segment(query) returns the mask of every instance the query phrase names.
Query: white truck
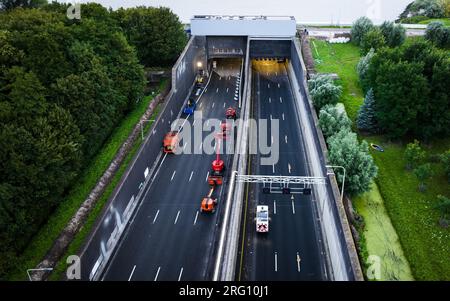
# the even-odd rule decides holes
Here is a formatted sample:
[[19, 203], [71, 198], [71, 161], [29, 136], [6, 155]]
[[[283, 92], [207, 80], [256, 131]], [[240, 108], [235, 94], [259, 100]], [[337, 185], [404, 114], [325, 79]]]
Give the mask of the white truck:
[[256, 217], [256, 231], [260, 233], [267, 233], [269, 230], [269, 210], [268, 206], [264, 205], [259, 205], [257, 206]]

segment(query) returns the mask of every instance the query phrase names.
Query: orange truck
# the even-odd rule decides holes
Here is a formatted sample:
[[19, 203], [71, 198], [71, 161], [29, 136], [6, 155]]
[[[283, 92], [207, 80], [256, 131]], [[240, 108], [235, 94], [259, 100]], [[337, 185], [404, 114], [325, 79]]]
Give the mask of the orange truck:
[[172, 131], [170, 132], [169, 132], [165, 135], [163, 143], [163, 151], [166, 153], [174, 153], [178, 144], [179, 141], [178, 132]]

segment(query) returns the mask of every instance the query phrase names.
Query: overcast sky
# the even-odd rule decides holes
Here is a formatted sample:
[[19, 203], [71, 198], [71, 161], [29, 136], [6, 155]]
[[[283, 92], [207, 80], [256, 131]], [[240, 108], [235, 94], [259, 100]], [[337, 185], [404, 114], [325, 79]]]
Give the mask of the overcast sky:
[[385, 20], [395, 20], [404, 9], [413, 0], [219, 0], [110, 0], [103, 0], [91, 1], [85, 0], [71, 1], [59, 0], [59, 2], [95, 2], [100, 3], [104, 6], [115, 9], [121, 7], [131, 7], [140, 5], [151, 6], [166, 6], [171, 8], [180, 18], [182, 22], [187, 23], [192, 15], [201, 14], [264, 15], [294, 15], [298, 23], [323, 23], [342, 24], [351, 23], [360, 16], [364, 15], [369, 17], [376, 23], [380, 23]]

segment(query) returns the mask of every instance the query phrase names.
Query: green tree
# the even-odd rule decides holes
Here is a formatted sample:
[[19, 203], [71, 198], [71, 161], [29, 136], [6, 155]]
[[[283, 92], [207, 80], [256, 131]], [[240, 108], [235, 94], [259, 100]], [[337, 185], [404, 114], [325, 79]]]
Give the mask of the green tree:
[[[378, 169], [374, 162], [372, 157], [369, 152], [368, 144], [364, 140], [359, 144], [356, 134], [345, 130], [343, 130], [328, 138], [329, 152], [328, 156], [329, 162], [333, 165], [343, 166], [346, 170], [345, 187], [346, 192], [352, 195], [355, 195], [369, 190], [371, 181], [377, 176]], [[343, 174], [341, 171], [337, 171], [337, 179], [341, 184], [343, 180]]]
[[187, 37], [184, 31], [182, 24], [178, 18], [170, 9], [161, 7], [157, 8], [149, 7], [135, 7], [137, 8], [121, 9], [114, 12], [114, 17], [123, 30], [129, 42], [136, 47], [139, 58], [142, 64], [148, 67], [155, 66], [168, 66], [175, 62], [187, 42]]
[[370, 30], [363, 36], [363, 37], [360, 44], [361, 49], [361, 53], [364, 55], [368, 53], [371, 49], [377, 50], [382, 47], [386, 46], [386, 42], [382, 32], [379, 28], [374, 28]]
[[445, 173], [446, 173], [449, 183], [450, 181], [450, 149], [449, 149], [441, 155], [441, 161], [443, 165]]
[[410, 170], [422, 162], [426, 157], [426, 152], [421, 148], [420, 143], [417, 139], [413, 141], [415, 142], [407, 144], [404, 154], [404, 156], [406, 163], [406, 170]]
[[311, 78], [308, 82], [309, 92], [317, 109], [319, 109], [328, 104], [332, 104], [333, 105], [337, 103], [339, 99], [342, 92], [342, 88], [334, 84], [334, 83], [330, 77], [326, 75], [316, 75]]
[[361, 57], [360, 61], [358, 63], [357, 68], [357, 72], [359, 77], [359, 81], [362, 87], [365, 92], [369, 90], [370, 88], [369, 86], [367, 72], [369, 68], [370, 64], [371, 61], [376, 51], [372, 48], [365, 56]]
[[376, 112], [376, 107], [374, 95], [372, 89], [369, 89], [364, 100], [364, 102], [361, 106], [358, 112], [357, 121], [357, 125], [358, 129], [371, 133], [375, 133], [377, 130], [377, 123], [375, 114]]
[[364, 37], [368, 32], [374, 28], [373, 22], [368, 18], [366, 17], [361, 17], [355, 21], [352, 25], [351, 31], [352, 43], [353, 41], [356, 45], [360, 46], [362, 41]]
[[319, 125], [325, 137], [329, 137], [333, 135], [342, 129], [346, 129], [350, 131], [352, 123], [350, 119], [348, 118], [344, 107], [340, 109], [335, 105], [326, 105], [321, 108], [319, 115]]
[[433, 21], [427, 25], [427, 28], [425, 34], [425, 38], [433, 43], [438, 47], [444, 48], [445, 47], [449, 47], [450, 45], [450, 29], [449, 27], [445, 27], [443, 23], [439, 21]]
[[424, 192], [426, 188], [426, 181], [432, 177], [433, 173], [433, 171], [430, 163], [427, 163], [423, 164], [414, 169], [414, 173], [419, 181], [419, 190], [422, 192]]
[[0, 10], [10, 10], [18, 7], [27, 8], [35, 8], [40, 7], [46, 4], [47, 4], [47, 0], [0, 0]]
[[397, 47], [403, 44], [406, 38], [406, 32], [405, 28], [401, 25], [400, 24], [396, 25], [393, 22], [389, 21], [385, 21], [380, 25], [380, 29], [383, 35], [387, 45], [390, 47]]
[[437, 198], [437, 203], [432, 207], [440, 211], [441, 215], [441, 219], [442, 219], [446, 221], [450, 220], [450, 198], [447, 197], [442, 195], [438, 195]]

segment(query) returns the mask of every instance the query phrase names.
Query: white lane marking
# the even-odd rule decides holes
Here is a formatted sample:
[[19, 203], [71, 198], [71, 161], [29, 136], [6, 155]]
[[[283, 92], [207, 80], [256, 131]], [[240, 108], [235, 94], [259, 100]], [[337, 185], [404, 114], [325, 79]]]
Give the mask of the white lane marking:
[[278, 88], [280, 88], [280, 83], [278, 83]]
[[155, 174], [151, 182], [152, 182], [152, 184], [155, 179], [160, 169], [163, 164], [164, 161], [167, 156], [167, 153], [166, 153], [163, 158], [158, 168], [155, 173]]
[[196, 213], [196, 214], [193, 225], [196, 225], [197, 220], [199, 212], [198, 210]]
[[158, 209], [156, 214], [152, 223], [154, 224], [156, 221], [159, 214], [159, 209]]
[[274, 142], [274, 139], [272, 134], [271, 139], [271, 144], [275, 143]]
[[205, 88], [204, 92], [206, 92], [208, 89], [209, 88]]
[[270, 88], [270, 84], [268, 82], [268, 88]]
[[227, 88], [226, 91], [227, 94], [229, 92], [229, 88]]
[[275, 173], [275, 171], [274, 164], [272, 165], [273, 169], [273, 173]]
[[291, 201], [292, 205], [292, 209], [294, 215], [295, 213], [294, 200], [292, 199]]
[[193, 175], [193, 171], [192, 170], [189, 178], [189, 183], [191, 180]]
[[135, 264], [130, 275], [128, 279], [128, 281], [131, 281], [131, 279], [134, 273], [136, 266]]
[[196, 120], [195, 118], [192, 124], [193, 126], [195, 124]]
[[156, 275], [154, 279], [154, 281], [158, 281], [157, 280], [160, 270], [161, 267], [158, 267], [158, 269]]
[[269, 97], [269, 103], [271, 103], [271, 97]]
[[201, 142], [199, 146], [199, 150], [203, 149], [202, 148], [203, 142]]
[[172, 175], [171, 180], [172, 181], [176, 173], [176, 170], [175, 170]]
[[209, 172], [208, 170], [207, 175], [205, 181], [207, 181], [209, 176]]
[[282, 103], [282, 97], [280, 95], [280, 103]]
[[213, 109], [215, 105], [215, 104], [213, 101], [212, 106]]
[[225, 109], [226, 105], [226, 104], [225, 101], [223, 106]]
[[179, 209], [175, 219], [174, 224], [176, 224], [179, 217], [180, 211]]
[[178, 281], [180, 281], [183, 271], [183, 267], [181, 267], [180, 273], [178, 279]]
[[299, 273], [300, 271], [300, 265], [301, 259], [298, 251], [297, 253], [297, 257], [296, 255], [297, 259], [297, 269]]
[[272, 114], [270, 114], [270, 120], [272, 120]]
[[285, 141], [286, 145], [288, 143], [288, 139], [286, 134], [285, 136]]
[[276, 214], [276, 200], [274, 200], [274, 214]]
[[288, 165], [288, 172], [291, 173], [291, 166], [289, 162]]
[[216, 91], [217, 94], [219, 89], [219, 88], [217, 88]]
[[278, 269], [277, 258], [277, 252], [275, 252], [275, 271], [276, 273]]
[[285, 120], [285, 117], [283, 112], [282, 115], [282, 119]]

